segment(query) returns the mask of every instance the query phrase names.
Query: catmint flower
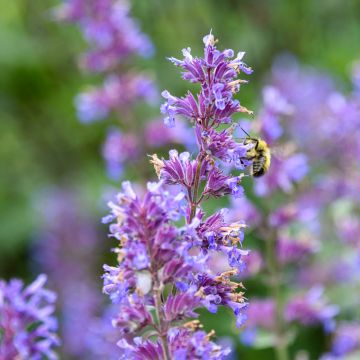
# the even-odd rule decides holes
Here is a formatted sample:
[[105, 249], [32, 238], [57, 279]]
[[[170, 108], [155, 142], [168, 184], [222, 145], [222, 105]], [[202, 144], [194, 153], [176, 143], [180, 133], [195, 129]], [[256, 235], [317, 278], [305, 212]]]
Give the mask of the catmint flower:
[[123, 108], [129, 107], [136, 101], [140, 99], [150, 102], [155, 101], [155, 89], [153, 81], [145, 75], [128, 73], [128, 74], [119, 76], [114, 74], [107, 77], [102, 87], [95, 88], [80, 94], [75, 100], [79, 119], [84, 122], [91, 122], [97, 120], [101, 120], [107, 117], [111, 111], [119, 111]]
[[276, 306], [274, 300], [269, 298], [261, 299], [257, 299], [252, 299], [246, 312], [247, 319], [244, 331], [240, 334], [240, 340], [244, 345], [248, 346], [252, 346], [255, 342], [258, 334], [258, 330], [265, 330], [272, 331], [275, 329], [276, 319]]
[[224, 359], [230, 352], [230, 348], [223, 348], [219, 346], [210, 340], [212, 333], [208, 334], [204, 331], [199, 331], [193, 332], [189, 329], [185, 328], [186, 329], [177, 329], [169, 334], [171, 347], [174, 355], [174, 359], [180, 359], [178, 360], [187, 359]]
[[[134, 121], [134, 112], [136, 104], [140, 101], [153, 105], [157, 100], [157, 93], [154, 81], [150, 75], [137, 71], [133, 66], [133, 57], [138, 56], [147, 57], [153, 55], [154, 49], [149, 37], [141, 32], [140, 26], [131, 15], [131, 8], [129, 0], [64, 0], [62, 5], [55, 9], [54, 14], [58, 19], [75, 23], [79, 27], [88, 46], [87, 50], [80, 58], [79, 64], [81, 68], [93, 73], [101, 73], [103, 78], [102, 83], [85, 88], [74, 100], [78, 117], [81, 122], [88, 123], [105, 119], [111, 115], [115, 115], [121, 122], [124, 128]], [[109, 176], [113, 179], [118, 179], [125, 170], [125, 160], [133, 160], [136, 155], [147, 152], [146, 141], [134, 132], [128, 136], [124, 133], [121, 137], [110, 129], [110, 134], [104, 146], [103, 152]], [[135, 148], [134, 142], [139, 143]], [[124, 147], [124, 153], [120, 148]]]
[[204, 191], [204, 196], [211, 197], [209, 196], [217, 197], [221, 197], [226, 195], [231, 194], [235, 197], [241, 197], [243, 194], [243, 189], [240, 185], [241, 180], [241, 176], [229, 178], [230, 177], [224, 174], [217, 168], [213, 168], [213, 169], [209, 171], [208, 176], [207, 182]]
[[148, 37], [140, 31], [139, 26], [130, 15], [130, 9], [129, 2], [125, 0], [120, 1], [118, 0], [69, 0], [57, 9], [55, 14], [60, 18], [73, 22], [78, 23], [82, 30], [85, 38], [88, 42], [91, 48], [83, 57], [82, 65], [93, 71], [102, 71], [111, 70], [121, 60], [133, 54], [138, 54], [142, 56], [150, 56], [153, 52], [153, 47]]
[[339, 310], [337, 306], [328, 304], [323, 295], [323, 288], [318, 286], [312, 288], [303, 296], [297, 296], [290, 300], [286, 307], [285, 314], [286, 321], [297, 321], [305, 325], [311, 325], [321, 323], [327, 331], [332, 331], [335, 325], [334, 322], [334, 317], [338, 314]]
[[[118, 266], [105, 265], [104, 284], [103, 291], [110, 296], [113, 303], [119, 305], [119, 315], [113, 318], [113, 325], [119, 329], [119, 347], [130, 356], [138, 356], [151, 348], [158, 358], [162, 358], [165, 346], [157, 342], [137, 340], [142, 331], [160, 331], [150, 309], [157, 306], [158, 299], [155, 293], [168, 284], [176, 284], [176, 288], [184, 290], [174, 295], [169, 294], [161, 308], [157, 308], [161, 317], [162, 326], [166, 327], [169, 337], [167, 351], [173, 351], [174, 356], [180, 353], [179, 345], [173, 336], [176, 332], [184, 333], [185, 329], [172, 323], [187, 318], [196, 318], [195, 309], [203, 305], [213, 312], [220, 306], [229, 307], [237, 317], [237, 325], [241, 327], [243, 319], [243, 310], [247, 305], [240, 289], [242, 285], [230, 281], [230, 277], [236, 274], [236, 270], [216, 275], [208, 275], [206, 256], [199, 262], [189, 252], [191, 243], [186, 242], [199, 232], [198, 228], [193, 234], [190, 230], [175, 227], [172, 223], [174, 212], [184, 215], [183, 204], [184, 196], [173, 195], [164, 189], [162, 185], [149, 184], [147, 192], [142, 200], [136, 196], [128, 183], [124, 183], [124, 192], [117, 196], [117, 204], [111, 203], [112, 219], [116, 220], [116, 226], [110, 226], [111, 234], [119, 240], [120, 247], [115, 250], [118, 257]], [[188, 341], [192, 341], [201, 335], [194, 330], [189, 333], [190, 337]], [[215, 351], [210, 341], [204, 354]], [[191, 348], [183, 342], [184, 351], [192, 352]], [[230, 228], [221, 230], [226, 237]], [[211, 358], [218, 359], [218, 352], [214, 352]], [[191, 247], [195, 250], [198, 246], [194, 240]]]
[[336, 329], [331, 351], [331, 354], [329, 354], [329, 359], [331, 355], [336, 359], [341, 359], [342, 357], [352, 353], [360, 348], [360, 327], [358, 323], [352, 322], [345, 322], [340, 324]]
[[274, 301], [271, 299], [265, 298], [267, 299], [253, 299], [247, 311], [248, 321], [246, 327], [259, 327], [270, 330], [274, 328], [275, 322], [275, 312], [276, 310]]
[[107, 137], [104, 143], [102, 151], [104, 160], [105, 158], [108, 173], [111, 178], [116, 179], [123, 173], [123, 169], [126, 161], [136, 159], [139, 155], [139, 139], [135, 135], [128, 133], [123, 133], [119, 130], [114, 128], [108, 131]]
[[[163, 166], [160, 172], [160, 179], [164, 180], [165, 183], [174, 185], [178, 184], [182, 184], [186, 187], [191, 187], [195, 179], [195, 175], [198, 164], [197, 160], [190, 160], [190, 153], [184, 152], [179, 154], [176, 150], [171, 150], [169, 153], [169, 160], [163, 160]], [[206, 164], [203, 164], [201, 171], [200, 176], [204, 176]]]
[[277, 240], [277, 254], [279, 262], [283, 264], [296, 262], [297, 261], [306, 260], [309, 256], [317, 251], [319, 247], [318, 243], [312, 239], [310, 235], [299, 236], [295, 238], [284, 234]]
[[13, 279], [8, 282], [0, 280], [0, 359], [13, 359], [17, 358], [26, 359], [59, 359], [53, 349], [59, 345], [59, 341], [56, 334], [57, 328], [57, 321], [53, 314], [55, 310], [54, 304], [57, 296], [52, 292], [44, 288], [47, 279], [45, 275], [40, 275], [34, 282], [25, 287], [21, 280]]
[[270, 194], [277, 189], [280, 189], [285, 192], [292, 192], [294, 187], [293, 185], [303, 179], [308, 172], [309, 168], [307, 159], [304, 154], [294, 154], [282, 159], [273, 156], [271, 166], [266, 177], [259, 178], [255, 185], [255, 190], [258, 196], [265, 196]]
[[[94, 324], [100, 322], [102, 305], [101, 295], [96, 285], [98, 254], [103, 251], [93, 219], [85, 213], [80, 198], [74, 189], [64, 188], [58, 188], [46, 192], [44, 198], [40, 203], [41, 216], [44, 220], [43, 230], [40, 235], [41, 240], [36, 251], [36, 256], [39, 260], [39, 264], [49, 277], [49, 282], [56, 291], [58, 298], [59, 330], [62, 341], [62, 353], [64, 357], [74, 357], [90, 359], [94, 359], [97, 353], [93, 351], [89, 337], [93, 338]], [[109, 350], [104, 357], [109, 358], [116, 353], [116, 345], [108, 342], [107, 346]], [[110, 337], [115, 330], [110, 326], [104, 334], [104, 338]], [[78, 244], [75, 252], [74, 248], [74, 238]], [[80, 332], [82, 334], [81, 338], [77, 337]]]
[[170, 61], [184, 70], [183, 74], [183, 78], [191, 82], [201, 84], [201, 91], [197, 99], [190, 93], [181, 98], [171, 95], [169, 91], [163, 91], [162, 96], [167, 100], [162, 107], [162, 113], [166, 114], [165, 123], [173, 127], [176, 115], [181, 115], [198, 124], [207, 131], [212, 125], [227, 124], [231, 122], [231, 116], [237, 112], [251, 112], [240, 105], [238, 100], [233, 99], [233, 95], [239, 91], [239, 84], [245, 81], [236, 79], [239, 72], [250, 73], [249, 69], [244, 65], [239, 56], [233, 60], [228, 57], [233, 54], [228, 50], [221, 52], [217, 50], [214, 43], [205, 39], [204, 59], [192, 56], [189, 48], [183, 50], [184, 60], [179, 60], [175, 58], [169, 58]]
[[[148, 147], [153, 148], [157, 148], [162, 147], [169, 144], [185, 144], [186, 149], [190, 150], [195, 148], [195, 140], [192, 135], [192, 131], [182, 122], [179, 121], [175, 129], [170, 129], [162, 126], [162, 119], [149, 121], [145, 124], [144, 135], [145, 140]], [[163, 127], [161, 131], [159, 131], [159, 127]]]
[[244, 272], [243, 272], [239, 274], [241, 278], [245, 278], [256, 275], [257, 274], [262, 270], [264, 265], [264, 261], [259, 251], [253, 250], [243, 259], [245, 264], [244, 266], [245, 268]]
[[[119, 315], [113, 318], [113, 324], [119, 331], [118, 345], [125, 357], [137, 359], [223, 359], [230, 352], [209, 340], [215, 334], [202, 331], [196, 310], [203, 307], [213, 313], [217, 312], [219, 305], [233, 312], [237, 327], [241, 327], [246, 319], [245, 311], [248, 305], [244, 298], [243, 285], [233, 280], [246, 268], [244, 260], [250, 252], [242, 248], [245, 224], [241, 221], [226, 222], [222, 210], [209, 215], [202, 210], [201, 203], [211, 197], [220, 197], [230, 194], [237, 198], [244, 194], [240, 184], [243, 174], [233, 175], [221, 167], [230, 162], [238, 171], [244, 169], [247, 147], [233, 137], [233, 126], [219, 132], [218, 125], [232, 123], [231, 114], [248, 111], [232, 98], [239, 89], [240, 80], [235, 80], [239, 72], [251, 72], [238, 55], [234, 60], [232, 50], [217, 51], [212, 33], [204, 38], [204, 59], [193, 57], [190, 47], [183, 50], [184, 60], [169, 59], [176, 65], [184, 69], [183, 77], [191, 82], [201, 82], [201, 91], [196, 97], [190, 92], [183, 98], [178, 98], [165, 91], [161, 94], [168, 100], [161, 108], [166, 126], [175, 126], [175, 116], [181, 114], [194, 124], [194, 135], [198, 148], [194, 156], [185, 151], [170, 150], [168, 159], [160, 158], [155, 153], [149, 157], [160, 180], [158, 183], [149, 183], [144, 197], [138, 197], [128, 181], [123, 183], [123, 192], [117, 195], [116, 201], [108, 203], [112, 213], [104, 218], [103, 222], [110, 222], [110, 235], [119, 241], [115, 251], [118, 263], [114, 266], [104, 265], [104, 291], [118, 308]], [[227, 257], [228, 265], [226, 271], [218, 271], [212, 267], [213, 258], [219, 256]], [[169, 191], [168, 185], [177, 185], [178, 191]]]

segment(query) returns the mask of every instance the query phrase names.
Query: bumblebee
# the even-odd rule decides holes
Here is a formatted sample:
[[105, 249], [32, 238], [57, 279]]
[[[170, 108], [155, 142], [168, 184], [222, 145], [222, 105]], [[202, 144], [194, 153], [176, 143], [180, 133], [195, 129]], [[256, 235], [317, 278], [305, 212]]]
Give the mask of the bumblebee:
[[242, 129], [247, 136], [244, 141], [245, 145], [249, 144], [253, 144], [253, 147], [247, 151], [246, 159], [252, 161], [252, 163], [250, 166], [250, 171], [251, 175], [255, 177], [259, 177], [265, 174], [268, 170], [270, 166], [271, 162], [271, 154], [270, 149], [265, 141], [261, 139], [252, 137], [243, 129]]

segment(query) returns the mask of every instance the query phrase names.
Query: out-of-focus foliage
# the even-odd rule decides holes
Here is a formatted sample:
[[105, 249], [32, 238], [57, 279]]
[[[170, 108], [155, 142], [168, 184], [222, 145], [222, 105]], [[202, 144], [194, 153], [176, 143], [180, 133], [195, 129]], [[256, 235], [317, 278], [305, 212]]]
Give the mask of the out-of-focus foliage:
[[[60, 2], [53, 0], [28, 1], [20, 0], [0, 0], [0, 233], [0, 277], [20, 276], [28, 280], [34, 267], [32, 248], [43, 222], [40, 211], [34, 205], [44, 194], [44, 189], [64, 185], [77, 189], [85, 204], [84, 210], [97, 220], [100, 216], [100, 198], [107, 180], [100, 150], [109, 123], [99, 122], [86, 126], [77, 120], [74, 105], [74, 97], [86, 84], [100, 80], [93, 75], [81, 73], [77, 65], [77, 56], [85, 46], [78, 29], [72, 25], [55, 22], [50, 9]], [[241, 101], [245, 106], [255, 109], [260, 100], [260, 91], [275, 57], [284, 52], [293, 54], [303, 63], [328, 71], [345, 87], [349, 85], [348, 75], [352, 61], [360, 58], [360, 2], [353, 0], [276, 0], [272, 1], [200, 0], [133, 0], [133, 13], [153, 42], [156, 50], [153, 59], [136, 59], [134, 66], [154, 73], [159, 89], [171, 88], [175, 95], [183, 94], [186, 85], [165, 59], [166, 56], [176, 56], [182, 48], [194, 43], [194, 53], [201, 51], [200, 37], [212, 28], [224, 47], [247, 50], [246, 60], [255, 70], [250, 83], [242, 94]], [[315, 345], [311, 339], [322, 335], [320, 331], [313, 329], [300, 336], [298, 349], [321, 346], [321, 338]], [[272, 358], [266, 350], [243, 350], [243, 359]], [[138, 120], [160, 116], [157, 108], [141, 107], [137, 110]], [[218, 335], [228, 335], [230, 319], [219, 324], [213, 316], [209, 323], [209, 328], [216, 325]], [[136, 171], [131, 171], [130, 177], [136, 178]], [[227, 313], [220, 317], [226, 319]]]

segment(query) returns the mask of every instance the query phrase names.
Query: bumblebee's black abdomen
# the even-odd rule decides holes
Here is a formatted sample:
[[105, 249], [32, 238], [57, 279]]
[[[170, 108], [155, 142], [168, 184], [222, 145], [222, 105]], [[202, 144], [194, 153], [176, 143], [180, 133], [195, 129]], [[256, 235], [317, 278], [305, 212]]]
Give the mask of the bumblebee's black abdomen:
[[259, 156], [255, 158], [253, 162], [252, 167], [253, 176], [256, 177], [260, 177], [260, 176], [264, 175], [265, 171], [264, 166], [265, 161], [265, 157], [263, 156]]
[[253, 176], [256, 177], [260, 177], [265, 174], [265, 172], [264, 168], [261, 168], [257, 171], [254, 170], [253, 172]]

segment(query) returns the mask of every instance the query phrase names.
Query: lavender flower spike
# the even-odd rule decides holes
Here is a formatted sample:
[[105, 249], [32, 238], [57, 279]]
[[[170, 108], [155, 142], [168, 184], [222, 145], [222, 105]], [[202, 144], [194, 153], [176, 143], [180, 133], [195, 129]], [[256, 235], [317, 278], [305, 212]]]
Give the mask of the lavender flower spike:
[[45, 359], [54, 360], [58, 358], [53, 348], [59, 345], [59, 341], [56, 335], [57, 325], [57, 321], [53, 315], [54, 311], [54, 303], [56, 299], [56, 295], [52, 292], [43, 288], [47, 277], [41, 274], [33, 283], [24, 288], [23, 282], [14, 278], [7, 283], [1, 279], [0, 284], [0, 359]]
[[[232, 95], [239, 90], [240, 80], [235, 79], [240, 70], [249, 74], [250, 70], [241, 60], [243, 54], [232, 60], [233, 53], [230, 49], [221, 52], [216, 49], [213, 34], [204, 38], [205, 58], [192, 57], [189, 48], [183, 50], [184, 60], [170, 60], [185, 70], [183, 77], [188, 81], [201, 83], [201, 92], [195, 96], [189, 92], [184, 98], [176, 98], [166, 91], [162, 93], [168, 102], [162, 106], [162, 112], [166, 115], [165, 123], [173, 125], [175, 115], [180, 114], [188, 118], [195, 126], [194, 136], [198, 145], [198, 153], [193, 158], [187, 151], [179, 154], [177, 150], [169, 151], [169, 159], [161, 159], [155, 154], [150, 157], [160, 181], [156, 183], [149, 183], [147, 193], [140, 199], [132, 189], [129, 182], [123, 182], [123, 192], [118, 195], [115, 202], [109, 203], [111, 214], [103, 219], [107, 222], [114, 222], [110, 227], [110, 235], [119, 241], [119, 245], [116, 249], [118, 264], [114, 266], [105, 265], [104, 284], [103, 291], [119, 309], [118, 316], [113, 319], [113, 325], [119, 329], [118, 345], [122, 350], [124, 358], [153, 360], [224, 359], [230, 352], [212, 342], [213, 331], [205, 334], [194, 310], [203, 307], [214, 313], [222, 306], [235, 314], [234, 322], [240, 328], [246, 319], [244, 312], [247, 307], [244, 296], [242, 283], [235, 283], [232, 279], [244, 270], [249, 251], [242, 249], [244, 222], [238, 221], [226, 222], [223, 209], [207, 216], [201, 207], [202, 202], [210, 198], [232, 195], [237, 197], [242, 195], [241, 179], [243, 175], [238, 173], [245, 165], [246, 146], [232, 137], [234, 125], [227, 127], [233, 113], [246, 111]], [[227, 271], [220, 272], [213, 268], [213, 259], [221, 253], [228, 259]], [[229, 174], [229, 164], [237, 169], [236, 176]], [[169, 191], [167, 185], [176, 185], [180, 190]], [[225, 130], [218, 131], [219, 124], [225, 125]]]

